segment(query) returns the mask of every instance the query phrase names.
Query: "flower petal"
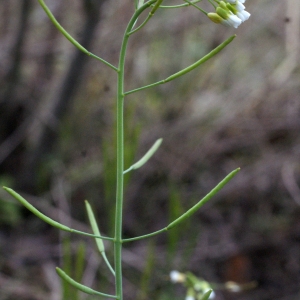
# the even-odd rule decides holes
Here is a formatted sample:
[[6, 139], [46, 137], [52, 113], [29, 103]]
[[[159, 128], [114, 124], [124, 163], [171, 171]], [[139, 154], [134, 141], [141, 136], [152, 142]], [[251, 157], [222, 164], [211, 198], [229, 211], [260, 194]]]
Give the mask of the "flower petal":
[[244, 10], [245, 11], [238, 12], [237, 15], [242, 21], [243, 22], [247, 20], [248, 20], [251, 15], [250, 13]]
[[239, 11], [243, 11], [245, 8], [245, 6], [240, 2], [238, 0], [235, 6], [236, 10]]

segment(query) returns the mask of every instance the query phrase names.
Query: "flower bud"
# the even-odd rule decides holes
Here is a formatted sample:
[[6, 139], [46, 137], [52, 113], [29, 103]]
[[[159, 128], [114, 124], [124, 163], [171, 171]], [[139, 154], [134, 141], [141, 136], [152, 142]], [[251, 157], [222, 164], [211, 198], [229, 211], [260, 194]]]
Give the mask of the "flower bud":
[[215, 23], [221, 23], [223, 22], [223, 18], [221, 17], [216, 13], [208, 13], [207, 15], [209, 19]]

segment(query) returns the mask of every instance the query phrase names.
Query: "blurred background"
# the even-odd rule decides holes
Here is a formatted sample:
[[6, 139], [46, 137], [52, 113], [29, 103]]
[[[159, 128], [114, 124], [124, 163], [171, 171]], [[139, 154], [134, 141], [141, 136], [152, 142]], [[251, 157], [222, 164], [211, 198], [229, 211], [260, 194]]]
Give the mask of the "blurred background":
[[[236, 30], [212, 23], [205, 16], [192, 7], [170, 10], [159, 10], [144, 29], [132, 36], [127, 57], [125, 90], [133, 89], [165, 78], [199, 59], [235, 32], [238, 37], [219, 54], [196, 70], [170, 83], [129, 95], [125, 102], [126, 168], [141, 157], [158, 138], [164, 138], [161, 148], [144, 167], [126, 175], [126, 198], [124, 216], [124, 237], [133, 237], [157, 230], [165, 226], [193, 205], [233, 169], [241, 167], [240, 173], [209, 203], [179, 228], [151, 239], [133, 242], [125, 245], [123, 258], [125, 299], [181, 300], [186, 296], [184, 288], [169, 282], [170, 270], [188, 271], [218, 286], [232, 280], [240, 284], [255, 283], [256, 287], [236, 293], [216, 289], [216, 300], [295, 300], [300, 298], [300, 71], [299, 66], [300, 2], [293, 0], [249, 0], [245, 4], [252, 17]], [[113, 230], [115, 178], [115, 107], [116, 77], [113, 70], [79, 52], [54, 27], [35, 0], [12, 0], [0, 2], [0, 184], [13, 188], [45, 214], [67, 225], [80, 230], [88, 230], [84, 202], [87, 198], [95, 210], [103, 235], [111, 235]], [[59, 232], [38, 219], [0, 190], [0, 300], [91, 299], [60, 283], [54, 267], [58, 265], [77, 280], [102, 291], [113, 292], [113, 279], [98, 254], [93, 240]], [[87, 49], [116, 65], [124, 29], [133, 11], [132, 1], [52, 0], [46, 3], [62, 25]], [[106, 242], [108, 258], [113, 259], [111, 244]]]

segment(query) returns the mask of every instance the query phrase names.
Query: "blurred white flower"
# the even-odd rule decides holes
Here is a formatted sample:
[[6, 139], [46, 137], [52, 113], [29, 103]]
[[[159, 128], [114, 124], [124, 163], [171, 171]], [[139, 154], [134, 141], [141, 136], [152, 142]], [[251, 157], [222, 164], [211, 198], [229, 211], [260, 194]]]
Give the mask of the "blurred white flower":
[[185, 276], [184, 274], [179, 272], [175, 270], [174, 270], [170, 272], [170, 278], [171, 282], [176, 283], [181, 283], [185, 281]]
[[230, 290], [232, 292], [239, 292], [241, 291], [241, 287], [236, 283], [232, 281], [227, 281], [225, 285], [227, 290]]

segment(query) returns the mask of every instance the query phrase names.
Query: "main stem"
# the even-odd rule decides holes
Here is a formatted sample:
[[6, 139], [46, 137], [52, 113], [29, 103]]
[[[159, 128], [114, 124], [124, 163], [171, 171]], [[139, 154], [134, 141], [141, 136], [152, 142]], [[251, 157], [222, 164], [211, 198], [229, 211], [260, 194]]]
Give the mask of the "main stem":
[[123, 296], [122, 287], [122, 229], [123, 197], [124, 179], [123, 175], [124, 169], [124, 67], [126, 50], [126, 46], [127, 42], [124, 38], [120, 55], [119, 63], [117, 93], [117, 175], [116, 198], [115, 227], [115, 245], [114, 249], [115, 261], [115, 276], [116, 293], [117, 299], [122, 300]]
[[117, 91], [117, 175], [116, 198], [115, 228], [115, 234], [114, 241], [115, 245], [114, 250], [115, 272], [115, 277], [116, 293], [117, 299], [121, 300], [123, 299], [122, 278], [122, 228], [123, 206], [124, 173], [124, 96], [124, 75], [126, 51], [130, 34], [129, 34], [134, 26], [135, 22], [140, 14], [151, 5], [157, 1], [155, 0], [150, 0], [136, 11], [129, 22], [124, 35], [120, 53], [118, 70]]

